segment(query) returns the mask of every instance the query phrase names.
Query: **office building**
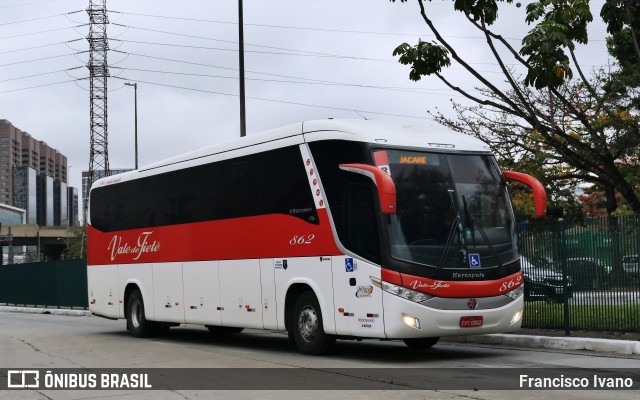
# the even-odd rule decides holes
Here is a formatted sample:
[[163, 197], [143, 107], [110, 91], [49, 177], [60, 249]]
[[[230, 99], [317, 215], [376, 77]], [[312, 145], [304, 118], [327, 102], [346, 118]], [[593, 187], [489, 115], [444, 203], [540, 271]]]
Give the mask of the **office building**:
[[7, 120], [0, 118], [0, 203], [24, 209], [26, 213], [25, 218], [27, 223], [38, 223], [42, 225], [56, 225], [65, 226], [69, 218], [67, 172], [68, 174], [67, 158], [57, 150], [49, 146], [43, 141], [39, 141], [26, 132], [21, 131]]

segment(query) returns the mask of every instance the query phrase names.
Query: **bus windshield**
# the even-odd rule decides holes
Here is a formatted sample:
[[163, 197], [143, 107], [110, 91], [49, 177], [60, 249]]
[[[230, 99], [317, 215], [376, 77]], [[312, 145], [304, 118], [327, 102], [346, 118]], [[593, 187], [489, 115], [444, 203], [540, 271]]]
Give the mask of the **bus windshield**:
[[505, 182], [493, 157], [489, 155], [460, 155], [387, 149], [373, 151], [376, 165], [390, 174], [396, 186], [397, 200], [397, 213], [391, 216], [388, 231], [391, 258], [438, 268], [492, 268], [516, 260], [513, 215]]

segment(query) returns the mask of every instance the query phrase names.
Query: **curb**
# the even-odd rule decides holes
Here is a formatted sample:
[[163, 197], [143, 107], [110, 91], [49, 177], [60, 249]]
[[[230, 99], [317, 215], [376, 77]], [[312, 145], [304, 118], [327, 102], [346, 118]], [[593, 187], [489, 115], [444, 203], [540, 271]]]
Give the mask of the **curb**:
[[53, 308], [42, 308], [28, 307], [6, 306], [0, 306], [0, 311], [9, 312], [27, 313], [34, 314], [49, 314], [56, 315], [79, 316], [89, 316], [91, 315], [90, 311], [86, 310], [63, 309]]
[[502, 345], [513, 346], [537, 348], [544, 348], [560, 350], [586, 350], [630, 355], [635, 354], [640, 354], [640, 341], [574, 337], [555, 337], [509, 334], [489, 334], [487, 335], [465, 336], [458, 336], [443, 338], [448, 341], [482, 344]]

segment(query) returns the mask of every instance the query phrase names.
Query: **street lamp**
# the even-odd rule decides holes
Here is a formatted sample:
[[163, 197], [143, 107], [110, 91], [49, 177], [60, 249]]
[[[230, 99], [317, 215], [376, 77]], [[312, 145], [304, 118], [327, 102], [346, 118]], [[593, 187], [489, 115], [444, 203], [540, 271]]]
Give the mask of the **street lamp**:
[[127, 82], [123, 84], [127, 86], [132, 86], [134, 89], [134, 103], [135, 123], [135, 168], [137, 171], [138, 167], [138, 129], [137, 106], [137, 83], [136, 83]]

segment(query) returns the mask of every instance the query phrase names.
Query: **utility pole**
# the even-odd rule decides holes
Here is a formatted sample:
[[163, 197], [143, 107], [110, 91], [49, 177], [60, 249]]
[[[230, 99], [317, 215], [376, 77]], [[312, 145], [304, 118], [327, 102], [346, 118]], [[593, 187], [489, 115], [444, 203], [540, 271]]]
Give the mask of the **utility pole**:
[[243, 0], [238, 0], [239, 36], [239, 68], [240, 74], [239, 78], [240, 82], [240, 136], [245, 138], [246, 134], [246, 125], [245, 102], [245, 93], [244, 48], [243, 21]]
[[84, 225], [87, 225], [88, 197], [90, 188], [96, 178], [96, 171], [104, 171], [104, 176], [110, 176], [108, 157], [107, 122], [107, 81], [109, 76], [109, 69], [107, 61], [107, 55], [109, 48], [107, 33], [108, 18], [106, 4], [106, 0], [90, 0], [87, 11], [89, 18], [89, 33], [88, 38], [90, 52], [88, 66], [90, 77], [90, 155], [86, 193], [83, 206]]

